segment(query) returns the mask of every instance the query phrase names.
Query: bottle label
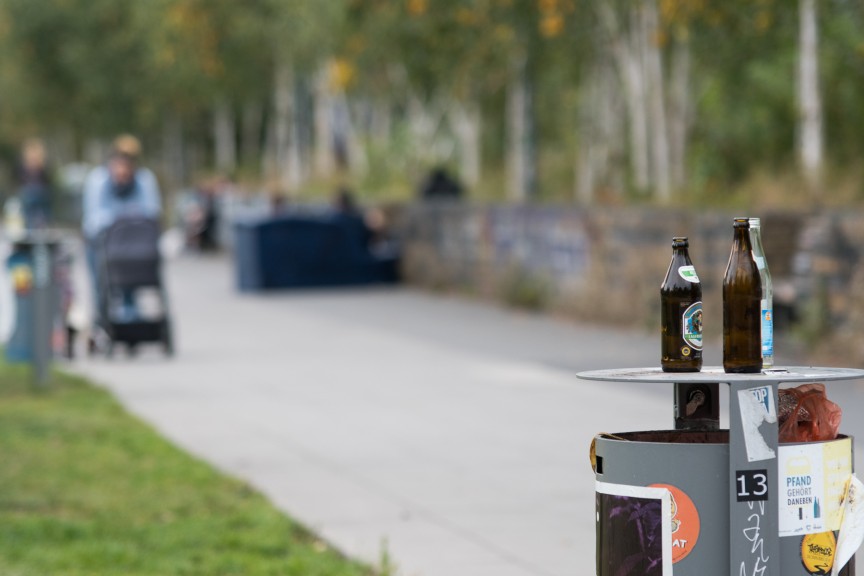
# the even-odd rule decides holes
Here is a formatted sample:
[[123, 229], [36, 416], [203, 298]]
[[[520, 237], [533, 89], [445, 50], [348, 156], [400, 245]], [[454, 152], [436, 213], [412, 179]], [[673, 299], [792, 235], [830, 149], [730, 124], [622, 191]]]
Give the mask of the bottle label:
[[690, 265], [679, 267], [678, 272], [681, 277], [685, 280], [692, 283], [700, 283], [699, 278], [695, 270], [695, 266]]
[[690, 305], [684, 312], [682, 316], [682, 336], [685, 343], [696, 350], [702, 350], [703, 344], [703, 321], [702, 302], [698, 301]]
[[762, 300], [761, 305], [761, 320], [762, 353], [763, 357], [768, 357], [773, 356], [773, 312], [772, 308], [769, 308], [766, 300]]

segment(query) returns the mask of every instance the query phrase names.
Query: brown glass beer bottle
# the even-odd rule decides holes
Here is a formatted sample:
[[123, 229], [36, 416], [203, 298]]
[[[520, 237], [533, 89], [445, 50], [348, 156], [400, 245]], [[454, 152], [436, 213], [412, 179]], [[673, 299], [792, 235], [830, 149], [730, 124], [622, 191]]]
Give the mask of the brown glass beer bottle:
[[728, 373], [759, 373], [762, 367], [761, 344], [761, 279], [757, 265], [753, 257], [749, 231], [749, 218], [735, 218], [733, 244], [723, 283], [723, 370]]
[[702, 295], [701, 284], [688, 253], [689, 244], [687, 237], [675, 237], [672, 244], [673, 254], [665, 279], [660, 289], [661, 303], [661, 367], [664, 372], [699, 372], [702, 366]]

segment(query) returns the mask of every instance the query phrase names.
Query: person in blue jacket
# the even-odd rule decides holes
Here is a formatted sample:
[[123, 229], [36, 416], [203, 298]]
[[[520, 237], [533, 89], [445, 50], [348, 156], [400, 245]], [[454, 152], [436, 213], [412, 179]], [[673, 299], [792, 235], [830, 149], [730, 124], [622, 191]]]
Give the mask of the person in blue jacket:
[[[160, 189], [152, 171], [138, 165], [142, 149], [139, 140], [132, 135], [121, 135], [114, 140], [110, 156], [106, 164], [96, 167], [89, 173], [84, 185], [82, 228], [85, 243], [86, 257], [92, 283], [95, 302], [98, 308], [98, 282], [96, 274], [96, 256], [95, 247], [100, 234], [120, 218], [126, 216], [143, 216], [157, 218], [161, 215]], [[124, 298], [124, 314], [133, 318], [136, 313], [131, 294]]]

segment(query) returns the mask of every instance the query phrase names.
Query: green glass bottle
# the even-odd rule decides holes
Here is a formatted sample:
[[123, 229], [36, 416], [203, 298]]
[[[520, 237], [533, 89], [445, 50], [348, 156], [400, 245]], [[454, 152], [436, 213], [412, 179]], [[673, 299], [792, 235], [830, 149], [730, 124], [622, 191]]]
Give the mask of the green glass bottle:
[[723, 283], [723, 370], [728, 373], [759, 373], [762, 368], [761, 339], [761, 298], [762, 290], [760, 273], [752, 253], [748, 218], [735, 218], [733, 244]]

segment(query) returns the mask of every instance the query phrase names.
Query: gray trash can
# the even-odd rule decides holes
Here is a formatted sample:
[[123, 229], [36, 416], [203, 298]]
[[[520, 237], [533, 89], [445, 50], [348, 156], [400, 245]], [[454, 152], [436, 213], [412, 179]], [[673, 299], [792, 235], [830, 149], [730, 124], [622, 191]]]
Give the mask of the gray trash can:
[[[670, 490], [672, 557], [675, 575], [727, 576], [730, 552], [729, 445], [727, 432], [671, 431], [632, 432], [597, 437], [596, 445], [598, 576], [616, 576], [624, 563], [644, 567], [629, 574], [650, 574], [651, 561], [659, 560], [643, 547], [652, 528], [660, 536], [660, 526], [651, 523], [662, 518], [662, 509], [649, 510], [650, 497], [639, 499], [639, 488], [661, 487]], [[786, 486], [779, 496], [780, 528], [780, 576], [810, 576], [814, 574], [830, 574], [831, 559], [827, 548], [836, 549], [837, 530], [832, 524], [840, 502], [830, 500], [833, 485], [845, 473], [851, 473], [852, 438], [842, 437], [834, 441], [781, 445], [778, 450], [780, 486]], [[855, 568], [848, 564], [840, 574], [852, 576]], [[632, 486], [632, 491], [608, 487]], [[824, 527], [813, 533], [817, 520]], [[756, 536], [755, 525], [750, 536]], [[830, 453], [831, 458], [818, 457]], [[756, 504], [754, 514], [760, 514]]]
[[12, 251], [6, 262], [8, 275], [12, 284], [15, 306], [15, 318], [11, 335], [5, 349], [6, 359], [11, 362], [28, 362], [34, 367], [34, 380], [39, 384], [47, 383], [50, 364], [53, 356], [53, 338], [60, 321], [59, 291], [56, 279], [57, 272], [56, 261], [60, 240], [58, 234], [50, 231], [34, 231], [13, 242]]
[[[582, 372], [578, 377], [591, 380], [639, 382], [666, 382], [676, 384], [675, 430], [599, 434], [594, 440], [592, 457], [596, 480], [597, 576], [806, 576], [832, 574], [843, 513], [843, 501], [853, 470], [852, 438], [843, 435], [827, 442], [779, 443], [776, 404], [778, 384], [864, 379], [864, 370], [803, 367], [778, 368], [758, 374], [725, 374], [720, 367], [707, 367], [700, 373], [673, 374], [650, 368]], [[703, 405], [717, 407], [717, 383], [729, 384], [729, 430], [719, 430], [719, 415], [682, 411], [680, 398], [690, 398], [686, 387], [708, 393]], [[855, 576], [854, 555], [840, 572], [841, 576]]]

